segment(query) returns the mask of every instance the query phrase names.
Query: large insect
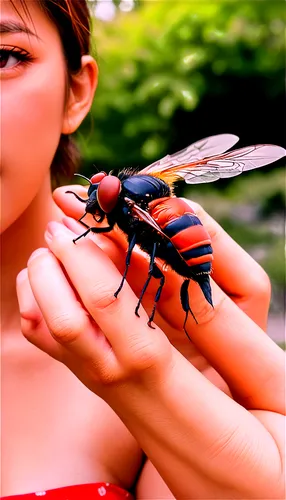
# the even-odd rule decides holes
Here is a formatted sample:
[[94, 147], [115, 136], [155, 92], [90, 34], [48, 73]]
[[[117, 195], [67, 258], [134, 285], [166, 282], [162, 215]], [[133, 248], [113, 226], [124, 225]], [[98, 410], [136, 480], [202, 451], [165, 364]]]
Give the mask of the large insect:
[[[213, 182], [221, 178], [228, 178], [273, 162], [286, 155], [284, 148], [273, 145], [255, 145], [226, 152], [240, 139], [236, 136], [231, 134], [221, 134], [200, 140], [177, 153], [165, 157], [140, 171], [136, 169], [126, 169], [115, 175], [108, 175], [103, 172], [97, 173], [89, 179], [83, 176], [89, 183], [88, 198], [84, 199], [71, 191], [66, 191], [75, 195], [77, 199], [86, 204], [85, 212], [79, 220], [87, 229], [83, 234], [73, 240], [75, 242], [90, 232], [103, 233], [111, 231], [116, 224], [128, 236], [128, 247], [125, 270], [119, 287], [115, 293], [116, 298], [124, 285], [135, 243], [150, 256], [148, 276], [141, 292], [135, 311], [137, 316], [143, 296], [152, 277], [160, 280], [148, 324], [151, 328], [155, 312], [165, 281], [165, 276], [156, 263], [156, 257], [162, 259], [177, 273], [185, 278], [181, 286], [180, 297], [182, 307], [185, 313], [184, 329], [187, 335], [186, 324], [189, 312], [193, 315], [189, 302], [188, 287], [191, 279], [197, 282], [206, 300], [213, 307], [209, 274], [210, 275], [212, 268], [213, 253], [210, 236], [195, 213], [186, 202], [174, 196], [173, 185], [175, 181], [182, 180], [189, 184]], [[108, 225], [91, 228], [82, 221], [86, 214], [92, 214], [95, 221], [100, 223], [106, 220]]]

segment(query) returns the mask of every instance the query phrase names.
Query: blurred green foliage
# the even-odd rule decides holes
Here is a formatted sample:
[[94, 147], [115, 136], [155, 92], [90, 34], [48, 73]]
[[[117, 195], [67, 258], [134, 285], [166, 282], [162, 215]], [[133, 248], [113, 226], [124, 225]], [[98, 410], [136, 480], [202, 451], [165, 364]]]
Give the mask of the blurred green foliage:
[[[99, 66], [99, 83], [91, 113], [82, 125], [77, 135], [83, 157], [82, 173], [89, 176], [98, 168], [102, 170], [119, 169], [126, 166], [144, 166], [168, 153], [172, 153], [201, 138], [220, 133], [234, 133], [241, 137], [241, 145], [260, 143], [283, 144], [285, 137], [285, 114], [284, 109], [285, 87], [285, 42], [284, 37], [285, 15], [285, 2], [275, 0], [245, 1], [241, 0], [215, 1], [137, 1], [137, 8], [130, 12], [118, 12], [113, 21], [105, 22], [93, 19], [94, 53]], [[200, 202], [209, 213], [218, 220], [234, 239], [255, 256], [265, 267], [275, 286], [283, 288], [285, 264], [283, 247], [284, 235], [282, 227], [285, 207], [285, 175], [282, 169], [270, 166], [257, 171], [252, 171], [240, 177], [207, 185], [191, 187], [179, 182], [177, 194], [183, 194]], [[247, 210], [254, 213], [247, 220], [241, 215]]]
[[234, 240], [250, 253], [262, 266], [268, 274], [271, 280], [273, 289], [272, 304], [272, 310], [282, 313], [285, 309], [285, 288], [286, 278], [285, 255], [285, 171], [283, 167], [278, 167], [266, 172], [259, 169], [252, 173], [238, 177], [223, 190], [215, 190], [212, 184], [204, 185], [198, 190], [196, 186], [187, 188], [185, 195], [203, 206], [205, 210], [215, 218]]
[[[127, 165], [144, 165], [199, 138], [224, 131], [235, 133], [240, 132], [244, 141], [248, 140], [246, 120], [255, 121], [256, 107], [265, 108], [265, 102], [273, 102], [284, 95], [284, 2], [276, 1], [200, 1], [141, 1], [141, 7], [127, 13], [118, 13], [114, 20], [109, 22], [94, 20], [94, 30], [95, 53], [99, 66], [99, 84], [91, 115], [81, 127], [78, 137], [83, 155], [85, 169], [89, 169], [94, 162], [105, 169], [118, 168]], [[237, 105], [242, 98], [245, 104], [244, 116], [237, 115]], [[258, 104], [251, 102], [260, 92], [261, 100]], [[219, 117], [227, 111], [225, 120], [222, 124]], [[260, 142], [267, 134], [260, 134]], [[228, 108], [233, 105], [233, 116]]]
[[281, 237], [276, 239], [275, 244], [271, 246], [271, 251], [267, 255], [262, 261], [263, 267], [269, 275], [275, 284], [280, 285], [281, 288], [285, 286], [285, 238]]

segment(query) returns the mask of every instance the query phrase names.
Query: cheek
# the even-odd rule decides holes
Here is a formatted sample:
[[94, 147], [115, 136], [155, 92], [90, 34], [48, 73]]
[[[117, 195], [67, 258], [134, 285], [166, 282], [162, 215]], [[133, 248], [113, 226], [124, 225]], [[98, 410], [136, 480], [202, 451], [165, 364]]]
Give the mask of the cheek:
[[11, 224], [18, 217], [34, 198], [49, 170], [60, 139], [63, 115], [65, 88], [65, 73], [63, 68], [53, 71], [39, 66], [31, 71], [27, 68], [25, 75], [2, 81], [1, 126], [2, 143], [1, 154], [1, 161], [2, 205]]

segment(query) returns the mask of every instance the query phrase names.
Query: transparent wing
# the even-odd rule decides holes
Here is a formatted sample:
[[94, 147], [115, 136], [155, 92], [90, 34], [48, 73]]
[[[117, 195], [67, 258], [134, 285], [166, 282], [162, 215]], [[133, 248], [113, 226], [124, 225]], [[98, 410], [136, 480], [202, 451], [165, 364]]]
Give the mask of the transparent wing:
[[178, 152], [172, 155], [168, 155], [152, 164], [140, 171], [140, 175], [150, 174], [150, 175], [163, 172], [173, 166], [178, 166], [192, 162], [197, 162], [205, 158], [225, 152], [238, 142], [239, 138], [235, 135], [229, 134], [221, 134], [212, 136], [198, 141]]
[[134, 201], [127, 197], [124, 198], [124, 199], [130, 208], [133, 216], [146, 223], [154, 229], [159, 233], [166, 238], [168, 237], [164, 234], [164, 233], [160, 227], [156, 222], [150, 215], [150, 214], [137, 205]]
[[206, 158], [200, 162], [192, 163], [170, 168], [168, 171], [170, 175], [172, 172], [177, 176], [185, 180], [185, 182], [191, 184], [211, 182], [215, 181], [221, 178], [229, 178], [240, 174], [244, 171], [252, 170], [271, 163], [285, 156], [286, 152], [284, 148], [273, 145], [256, 145], [235, 150], [208, 158]]

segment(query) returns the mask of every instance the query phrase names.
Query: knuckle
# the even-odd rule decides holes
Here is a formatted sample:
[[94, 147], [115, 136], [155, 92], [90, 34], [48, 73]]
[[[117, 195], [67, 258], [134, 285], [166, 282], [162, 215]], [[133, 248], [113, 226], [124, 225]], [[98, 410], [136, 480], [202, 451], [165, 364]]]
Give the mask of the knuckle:
[[86, 326], [86, 322], [81, 319], [83, 318], [77, 317], [75, 318], [71, 315], [67, 313], [63, 313], [60, 315], [56, 315], [49, 320], [48, 326], [50, 331], [52, 335], [59, 343], [66, 344], [70, 344], [77, 340], [84, 330]]
[[163, 355], [162, 350], [157, 344], [156, 342], [149, 342], [144, 338], [139, 338], [137, 337], [130, 341], [128, 350], [125, 362], [125, 366], [128, 371], [135, 374], [142, 373], [158, 368], [161, 363]]
[[92, 359], [88, 364], [87, 368], [88, 380], [91, 380], [97, 382], [99, 381], [101, 385], [105, 387], [112, 386], [118, 383], [118, 375], [116, 371], [110, 367], [109, 363], [102, 359], [98, 360]]
[[209, 449], [209, 460], [216, 460], [219, 456], [224, 455], [228, 456], [228, 458], [233, 460], [236, 458], [236, 454], [240, 455], [243, 450], [241, 435], [241, 430], [237, 427], [229, 428], [216, 437], [216, 438], [211, 445]]
[[108, 309], [113, 308], [111, 307], [118, 304], [117, 298], [114, 295], [114, 290], [116, 289], [106, 287], [106, 284], [102, 283], [97, 283], [91, 291], [89, 298], [89, 303], [92, 308], [102, 311]]
[[104, 367], [98, 367], [97, 369], [98, 377], [100, 381], [101, 385], [103, 385], [105, 387], [111, 387], [118, 384], [119, 380], [117, 376]]

